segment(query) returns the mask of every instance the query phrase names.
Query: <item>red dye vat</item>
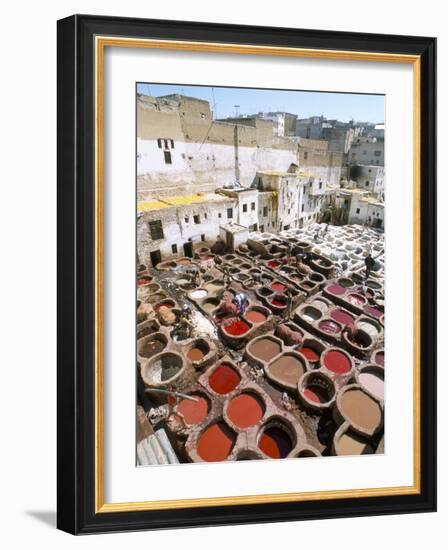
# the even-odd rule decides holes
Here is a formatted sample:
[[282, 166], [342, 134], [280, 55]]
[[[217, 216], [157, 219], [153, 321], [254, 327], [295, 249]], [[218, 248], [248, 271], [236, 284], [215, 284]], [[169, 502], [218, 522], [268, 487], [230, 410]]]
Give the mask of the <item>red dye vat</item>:
[[341, 330], [340, 326], [336, 323], [332, 321], [328, 320], [324, 320], [320, 322], [319, 323], [319, 329], [326, 333], [332, 335], [338, 334]]
[[204, 397], [200, 396], [191, 396], [198, 400], [196, 401], [192, 401], [187, 399], [183, 399], [179, 404], [177, 408], [177, 412], [181, 414], [186, 424], [191, 425], [198, 424], [202, 422], [206, 417], [208, 413], [208, 401]]
[[384, 352], [377, 352], [375, 355], [374, 359], [376, 363], [382, 366], [384, 366]]
[[327, 391], [323, 388], [317, 385], [309, 385], [303, 392], [305, 397], [310, 401], [317, 403], [326, 403], [329, 399]]
[[221, 422], [213, 425], [207, 428], [200, 437], [198, 442], [197, 451], [200, 457], [205, 461], [209, 462], [222, 461], [226, 459], [230, 453], [235, 439], [235, 435], [230, 428]]
[[351, 324], [354, 320], [353, 316], [352, 316], [346, 312], [340, 309], [336, 309], [331, 312], [330, 315], [335, 321], [337, 321], [342, 324], [345, 325]]
[[334, 350], [330, 350], [325, 356], [323, 360], [325, 367], [331, 371], [337, 374], [344, 374], [349, 372], [351, 368], [351, 365], [349, 360], [344, 353]]
[[262, 419], [264, 413], [264, 409], [259, 399], [251, 394], [244, 393], [235, 397], [231, 400], [227, 409], [227, 414], [229, 418], [234, 424], [240, 428], [247, 428], [256, 424]]
[[375, 307], [369, 306], [365, 308], [365, 312], [374, 317], [379, 318], [383, 315], [383, 312]]
[[277, 262], [273, 260], [272, 260], [268, 262], [267, 265], [268, 266], [273, 269], [274, 269], [280, 266], [280, 263]]
[[248, 320], [256, 324], [263, 323], [266, 319], [266, 315], [263, 313], [259, 311], [255, 310], [250, 310], [252, 311], [248, 311], [245, 315]]
[[335, 295], [341, 295], [345, 293], [347, 291], [346, 290], [343, 286], [336, 284], [332, 284], [326, 287], [327, 292], [328, 292]]
[[138, 279], [137, 280], [137, 286], [140, 286], [151, 283], [150, 282], [150, 280], [145, 278], [140, 278]]
[[270, 300], [270, 303], [275, 306], [278, 307], [282, 308], [286, 307], [286, 304], [282, 301], [279, 300], [275, 298], [274, 298]]
[[274, 291], [281, 292], [285, 290], [285, 285], [279, 282], [273, 282], [271, 285], [271, 287]]
[[278, 427], [270, 427], [265, 430], [258, 443], [258, 447], [268, 456], [275, 459], [286, 457], [292, 450], [292, 441], [288, 434], [282, 429]]
[[217, 393], [222, 395], [229, 393], [235, 389], [240, 382], [240, 377], [238, 373], [230, 365], [223, 363], [216, 368], [213, 372], [209, 378], [209, 384], [212, 389]]
[[240, 319], [236, 319], [223, 327], [226, 333], [233, 336], [240, 336], [245, 334], [249, 330], [250, 326], [244, 321]]
[[365, 304], [365, 300], [362, 296], [355, 294], [349, 294], [348, 299], [349, 302], [355, 305], [363, 305]]
[[303, 347], [299, 350], [300, 354], [301, 352], [309, 362], [317, 362], [319, 359], [319, 354], [313, 349], [309, 347]]

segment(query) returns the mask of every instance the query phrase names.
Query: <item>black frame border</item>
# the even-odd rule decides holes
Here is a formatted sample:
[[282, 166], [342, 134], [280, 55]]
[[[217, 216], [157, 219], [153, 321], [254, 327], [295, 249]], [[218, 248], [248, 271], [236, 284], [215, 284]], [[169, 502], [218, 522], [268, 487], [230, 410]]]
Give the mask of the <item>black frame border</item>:
[[[81, 15], [75, 15], [58, 21], [57, 71], [58, 158], [58, 260], [57, 267], [58, 287], [57, 460], [57, 525], [59, 529], [75, 534], [220, 525], [260, 523], [299, 520], [425, 512], [436, 511], [436, 38], [248, 26], [222, 24]], [[94, 117], [94, 35], [194, 41], [417, 55], [421, 58], [421, 176], [420, 180], [421, 250], [420, 326], [421, 346], [421, 490], [419, 494], [296, 502], [238, 505], [144, 511], [95, 513], [95, 433], [94, 324], [95, 302], [94, 290], [95, 170], [94, 145], [95, 124]]]

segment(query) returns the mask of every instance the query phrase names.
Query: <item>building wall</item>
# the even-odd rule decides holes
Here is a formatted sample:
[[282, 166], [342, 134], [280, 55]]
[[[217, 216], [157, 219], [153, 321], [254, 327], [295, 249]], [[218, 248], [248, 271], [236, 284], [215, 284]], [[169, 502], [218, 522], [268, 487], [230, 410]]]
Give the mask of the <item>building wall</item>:
[[349, 157], [348, 159], [350, 164], [356, 164], [371, 165], [384, 166], [384, 141], [378, 140], [373, 141], [369, 139], [360, 139], [360, 141], [353, 143], [349, 153]]
[[356, 165], [351, 167], [351, 177], [356, 183], [358, 187], [370, 192], [374, 194], [378, 199], [384, 200], [385, 176], [384, 171], [384, 167], [380, 166], [362, 165]]
[[318, 140], [301, 138], [299, 145], [299, 164], [301, 170], [312, 175], [317, 179], [323, 180], [326, 183], [333, 185], [338, 185], [341, 179], [343, 166], [345, 163], [345, 155], [341, 152], [329, 151], [329, 142], [325, 140]]

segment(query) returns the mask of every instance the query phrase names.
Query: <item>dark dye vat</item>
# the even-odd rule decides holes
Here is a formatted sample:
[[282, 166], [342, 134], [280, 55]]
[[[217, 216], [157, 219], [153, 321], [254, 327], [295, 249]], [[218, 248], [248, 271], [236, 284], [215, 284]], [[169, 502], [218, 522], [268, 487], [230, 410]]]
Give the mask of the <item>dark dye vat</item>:
[[275, 459], [284, 458], [291, 452], [293, 445], [290, 437], [286, 431], [280, 427], [274, 426], [267, 428], [263, 433], [259, 439], [258, 446], [262, 452], [271, 458]]
[[271, 299], [270, 302], [273, 306], [280, 308], [285, 308], [286, 306], [286, 301], [280, 300], [282, 299], [276, 298], [275, 297]]
[[319, 329], [326, 333], [326, 334], [333, 335], [339, 334], [341, 331], [341, 327], [336, 323], [330, 320], [322, 320], [324, 321], [320, 321], [318, 325]]
[[208, 380], [209, 384], [213, 391], [217, 393], [222, 395], [227, 394], [234, 390], [239, 384], [241, 379], [239, 375], [235, 369], [229, 365], [225, 363], [223, 363], [216, 368], [211, 375]]
[[250, 327], [246, 322], [240, 319], [235, 319], [224, 325], [223, 328], [226, 333], [232, 336], [242, 336], [249, 331]]
[[229, 455], [235, 442], [236, 434], [227, 425], [221, 422], [208, 427], [199, 438], [197, 449], [198, 454], [204, 461], [211, 462], [224, 461]]
[[156, 338], [148, 341], [140, 348], [139, 355], [149, 358], [161, 352], [166, 346], [165, 342], [161, 339]]

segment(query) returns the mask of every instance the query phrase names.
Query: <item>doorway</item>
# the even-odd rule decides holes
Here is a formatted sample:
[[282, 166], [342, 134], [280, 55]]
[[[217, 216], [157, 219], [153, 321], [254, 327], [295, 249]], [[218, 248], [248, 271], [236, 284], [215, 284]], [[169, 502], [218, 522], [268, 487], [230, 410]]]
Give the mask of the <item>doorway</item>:
[[193, 258], [193, 243], [190, 241], [183, 244], [184, 254], [187, 257]]
[[161, 254], [160, 250], [157, 250], [152, 252], [151, 251], [150, 256], [151, 262], [153, 267], [156, 267], [161, 261]]

